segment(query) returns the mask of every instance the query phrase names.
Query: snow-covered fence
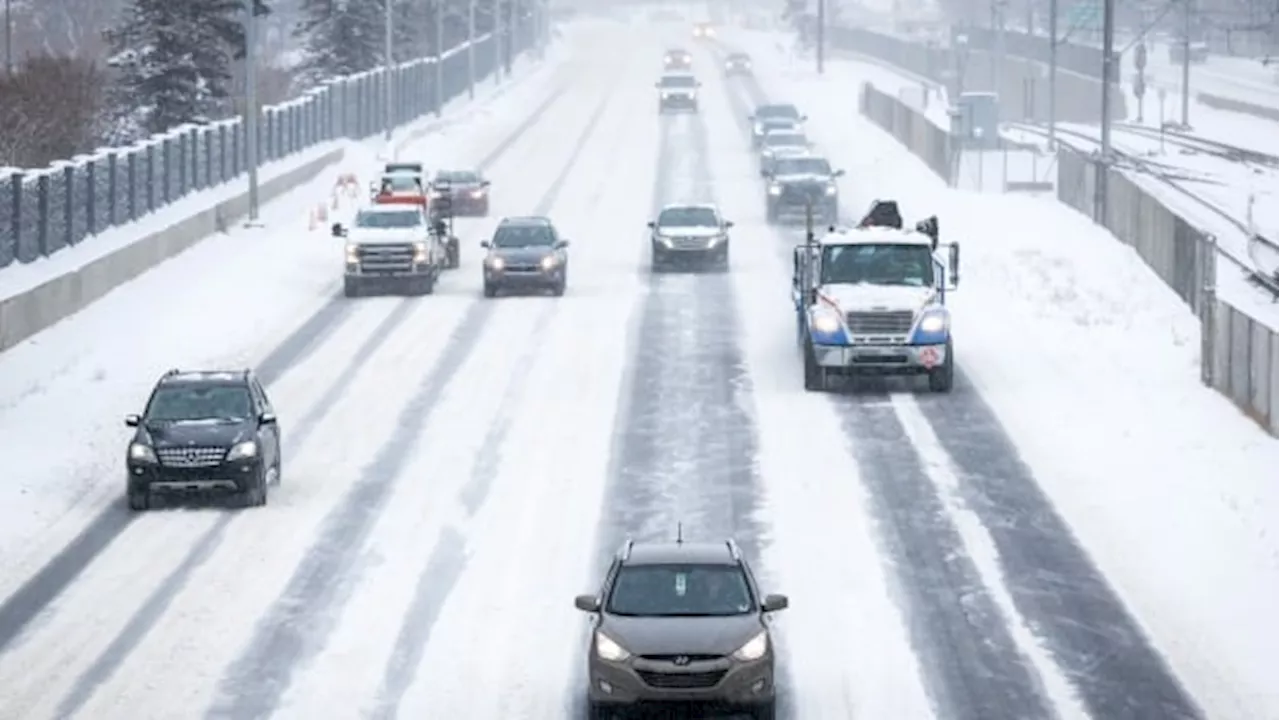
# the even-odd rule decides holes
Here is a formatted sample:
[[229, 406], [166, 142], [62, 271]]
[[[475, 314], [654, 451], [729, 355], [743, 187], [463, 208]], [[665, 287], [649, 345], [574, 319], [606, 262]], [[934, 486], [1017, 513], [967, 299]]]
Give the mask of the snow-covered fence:
[[[28, 263], [88, 240], [102, 231], [143, 217], [186, 196], [240, 177], [246, 170], [246, 132], [240, 118], [208, 124], [179, 127], [128, 147], [108, 149], [36, 170], [0, 169], [0, 270], [14, 262]], [[362, 139], [383, 131], [386, 121], [384, 69], [334, 79], [294, 100], [263, 108], [257, 129], [262, 163], [281, 159], [321, 143], [341, 138]], [[435, 57], [427, 57], [393, 67], [393, 121], [399, 126], [435, 110]], [[440, 102], [446, 102], [465, 92], [469, 84], [467, 43], [444, 52]], [[475, 57], [477, 79], [488, 76], [494, 69], [493, 37], [477, 37]], [[513, 52], [521, 53], [529, 46], [530, 34], [524, 31], [516, 36]]]
[[[1046, 121], [1049, 116], [1049, 89], [1047, 65], [1033, 57], [1021, 57], [1013, 53], [998, 57], [981, 36], [977, 42], [969, 35], [966, 42], [945, 47], [937, 43], [927, 43], [852, 27], [836, 27], [829, 30], [831, 48], [861, 55], [897, 69], [912, 77], [924, 78], [949, 88], [954, 92], [994, 92], [999, 96], [1001, 119], [1005, 121]], [[1055, 109], [1058, 121], [1095, 123], [1102, 117], [1100, 83], [1096, 74], [1074, 74], [1065, 71], [1059, 75], [1055, 90], [1057, 101]], [[1126, 95], [1119, 86], [1113, 85], [1111, 92], [1111, 116], [1117, 120], [1127, 117]]]
[[869, 83], [864, 83], [860, 96], [859, 104], [860, 112], [874, 123], [892, 135], [911, 152], [919, 157], [937, 174], [949, 183], [952, 182], [954, 149], [949, 133], [932, 122], [922, 113], [896, 97], [879, 91]]

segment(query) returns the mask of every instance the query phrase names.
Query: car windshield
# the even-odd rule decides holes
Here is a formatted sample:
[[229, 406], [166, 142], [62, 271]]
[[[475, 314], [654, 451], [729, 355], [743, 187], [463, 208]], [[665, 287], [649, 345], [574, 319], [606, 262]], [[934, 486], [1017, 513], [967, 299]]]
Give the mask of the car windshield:
[[860, 284], [929, 287], [934, 286], [934, 269], [932, 253], [928, 246], [911, 244], [857, 244], [853, 245], [833, 245], [825, 247], [823, 253], [821, 279], [821, 284]]
[[252, 416], [252, 404], [248, 390], [244, 387], [228, 385], [192, 385], [161, 386], [154, 394], [146, 412], [146, 420], [158, 422], [175, 422], [214, 419], [243, 420]]
[[381, 183], [381, 193], [396, 192], [420, 192], [422, 188], [421, 182], [417, 176], [408, 174], [385, 176]]
[[755, 114], [757, 119], [780, 118], [798, 120], [800, 115], [798, 111], [794, 106], [788, 105], [768, 105], [758, 108]]
[[798, 175], [802, 174], [825, 175], [831, 175], [832, 171], [828, 161], [822, 158], [802, 157], [788, 157], [784, 156], [776, 160], [774, 167], [775, 173], [779, 175]]
[[662, 87], [674, 87], [679, 88], [694, 87], [696, 80], [691, 76], [664, 76], [661, 81]]
[[660, 213], [657, 223], [659, 227], [715, 227], [719, 225], [717, 214], [712, 208], [702, 207], [678, 207], [665, 209]]
[[494, 236], [493, 245], [500, 248], [535, 247], [542, 246], [551, 247], [555, 242], [555, 237], [550, 227], [542, 226], [505, 226], [497, 229]]
[[354, 225], [358, 228], [389, 229], [404, 229], [413, 228], [421, 225], [421, 213], [416, 210], [406, 210], [404, 211], [361, 211], [357, 213]]
[[767, 147], [790, 147], [801, 146], [805, 144], [805, 139], [803, 135], [795, 133], [773, 133], [766, 136], [764, 141]]
[[436, 181], [443, 183], [470, 184], [478, 182], [480, 177], [473, 171], [440, 171], [436, 177]]
[[742, 569], [732, 565], [707, 565], [665, 564], [625, 566], [620, 569], [608, 600], [607, 611], [615, 615], [657, 617], [735, 616], [752, 612], [755, 606], [749, 585]]
[[796, 124], [793, 120], [782, 118], [776, 118], [763, 121], [762, 124], [766, 132], [779, 130], [796, 128]]
[[728, 57], [728, 61], [733, 62], [746, 62], [750, 60], [749, 56], [742, 54], [733, 54]]

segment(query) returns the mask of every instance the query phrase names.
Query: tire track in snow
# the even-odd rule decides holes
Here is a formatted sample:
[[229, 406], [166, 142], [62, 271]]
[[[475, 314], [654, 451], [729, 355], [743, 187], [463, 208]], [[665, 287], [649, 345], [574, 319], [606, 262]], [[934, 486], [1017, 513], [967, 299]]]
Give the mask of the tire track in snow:
[[[0, 653], [17, 639], [31, 622], [81, 574], [136, 518], [136, 514], [128, 510], [122, 500], [108, 504], [75, 538], [0, 605]], [[341, 327], [353, 306], [336, 290], [333, 298], [304, 321], [259, 363], [257, 370], [262, 382], [269, 387], [287, 371], [307, 358]], [[570, 89], [568, 84], [556, 87], [538, 106], [477, 164], [482, 172], [499, 161], [546, 113]]]
[[1094, 718], [1152, 718], [1190, 720], [1204, 717], [1197, 703], [1191, 698], [1119, 598], [1076, 541], [1071, 530], [1047, 498], [994, 413], [962, 371], [957, 369], [957, 383], [949, 397], [921, 397], [916, 400], [941, 444], [957, 467], [962, 497], [992, 537], [1013, 603], [1075, 686], [1084, 705]]
[[[674, 274], [650, 272], [648, 293], [639, 312], [633, 345], [637, 354], [624, 381], [602, 522], [595, 542], [602, 567], [627, 536], [639, 541], [670, 541], [680, 522], [688, 539], [716, 541], [735, 537], [752, 561], [760, 557], [760, 539], [765, 536], [756, 516], [764, 488], [756, 468], [757, 443], [749, 378], [737, 336], [740, 321], [729, 273]], [[653, 201], [654, 217], [665, 203], [716, 202], [708, 158], [706, 123], [701, 116], [663, 116]], [[587, 677], [580, 666], [575, 687], [586, 688]], [[784, 665], [779, 668], [779, 688], [787, 687]], [[641, 263], [648, 264], [647, 238]], [[584, 706], [573, 711], [583, 716]]]
[[[877, 532], [908, 623], [913, 652], [920, 658], [924, 681], [938, 717], [959, 720], [1024, 720], [1057, 717], [1040, 678], [1020, 650], [995, 599], [984, 585], [972, 558], [964, 554], [964, 543], [908, 435], [883, 391], [852, 396], [830, 395], [879, 522]], [[764, 92], [749, 78], [740, 85], [755, 104], [767, 102]], [[789, 255], [790, 239], [780, 235], [779, 251]], [[740, 95], [730, 94], [739, 99], [739, 118], [748, 116]]]
[[[498, 303], [479, 299], [472, 301], [436, 365], [425, 376], [400, 415], [397, 432], [385, 445], [339, 505], [324, 519], [320, 536], [311, 546], [281, 595], [262, 618], [246, 651], [226, 672], [218, 688], [222, 697], [205, 715], [211, 720], [268, 717], [274, 712], [297, 667], [322, 649], [351, 588], [342, 581], [354, 571], [362, 546], [389, 497], [402, 467], [410, 457], [414, 441], [430, 421], [441, 394], [466, 361]], [[406, 687], [417, 662], [408, 662], [422, 652], [441, 602], [465, 567], [461, 534], [444, 532], [426, 566], [439, 574], [422, 576], [409, 621], [392, 655], [392, 681]], [[575, 151], [540, 205], [549, 207], [573, 166], [612, 94], [603, 98], [578, 139]], [[552, 303], [544, 315], [555, 311]]]
[[[413, 598], [397, 635], [394, 647], [385, 669], [373, 717], [377, 720], [394, 720], [398, 717], [400, 704], [411, 685], [441, 611], [465, 568], [466, 537], [455, 527], [449, 526], [443, 529], [440, 537], [418, 578]], [[474, 517], [484, 504], [500, 468], [501, 452], [514, 418], [512, 414], [503, 414], [491, 425], [477, 452], [479, 456], [468, 481], [459, 491], [458, 500], [463, 512], [462, 522]], [[532, 215], [548, 215], [612, 99], [617, 86], [612, 84], [607, 95], [596, 108], [570, 157], [533, 210]], [[515, 364], [516, 370], [508, 378], [500, 407], [516, 407], [527, 389], [529, 375], [541, 346], [528, 346]], [[550, 301], [535, 320], [532, 337], [543, 337], [561, 308], [560, 302]]]

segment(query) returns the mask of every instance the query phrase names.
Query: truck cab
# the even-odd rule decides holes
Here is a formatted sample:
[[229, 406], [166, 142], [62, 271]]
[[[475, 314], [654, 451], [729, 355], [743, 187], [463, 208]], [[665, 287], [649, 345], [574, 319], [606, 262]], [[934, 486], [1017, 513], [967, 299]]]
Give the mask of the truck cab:
[[344, 289], [346, 297], [356, 297], [371, 292], [398, 292], [415, 295], [430, 294], [441, 270], [447, 265], [448, 253], [443, 239], [433, 232], [425, 209], [420, 206], [399, 204], [375, 204], [358, 210], [349, 228], [337, 222], [332, 229], [333, 236], [345, 239]]
[[926, 376], [930, 391], [949, 392], [954, 382], [954, 349], [947, 295], [958, 287], [959, 245], [939, 243], [937, 218], [929, 218], [910, 229], [867, 221], [885, 215], [879, 202], [865, 221], [855, 228], [831, 228], [819, 239], [810, 234], [808, 241], [794, 249], [794, 268], [791, 294], [797, 320], [797, 339], [803, 355], [805, 389], [825, 392], [834, 379], [871, 375]]

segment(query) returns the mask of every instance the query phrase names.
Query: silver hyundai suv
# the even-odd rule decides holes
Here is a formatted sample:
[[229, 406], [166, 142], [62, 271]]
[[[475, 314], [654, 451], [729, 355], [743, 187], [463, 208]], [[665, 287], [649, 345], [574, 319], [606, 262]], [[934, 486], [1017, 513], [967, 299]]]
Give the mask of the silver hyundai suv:
[[770, 630], [770, 614], [789, 606], [784, 595], [761, 595], [752, 572], [737, 546], [732, 540], [721, 543], [693, 543], [625, 544], [614, 559], [598, 594], [577, 596], [574, 606], [593, 615], [593, 630], [588, 651], [588, 699], [591, 719], [601, 720], [638, 706], [678, 705], [749, 714], [757, 720], [772, 720], [775, 716], [775, 653]]

